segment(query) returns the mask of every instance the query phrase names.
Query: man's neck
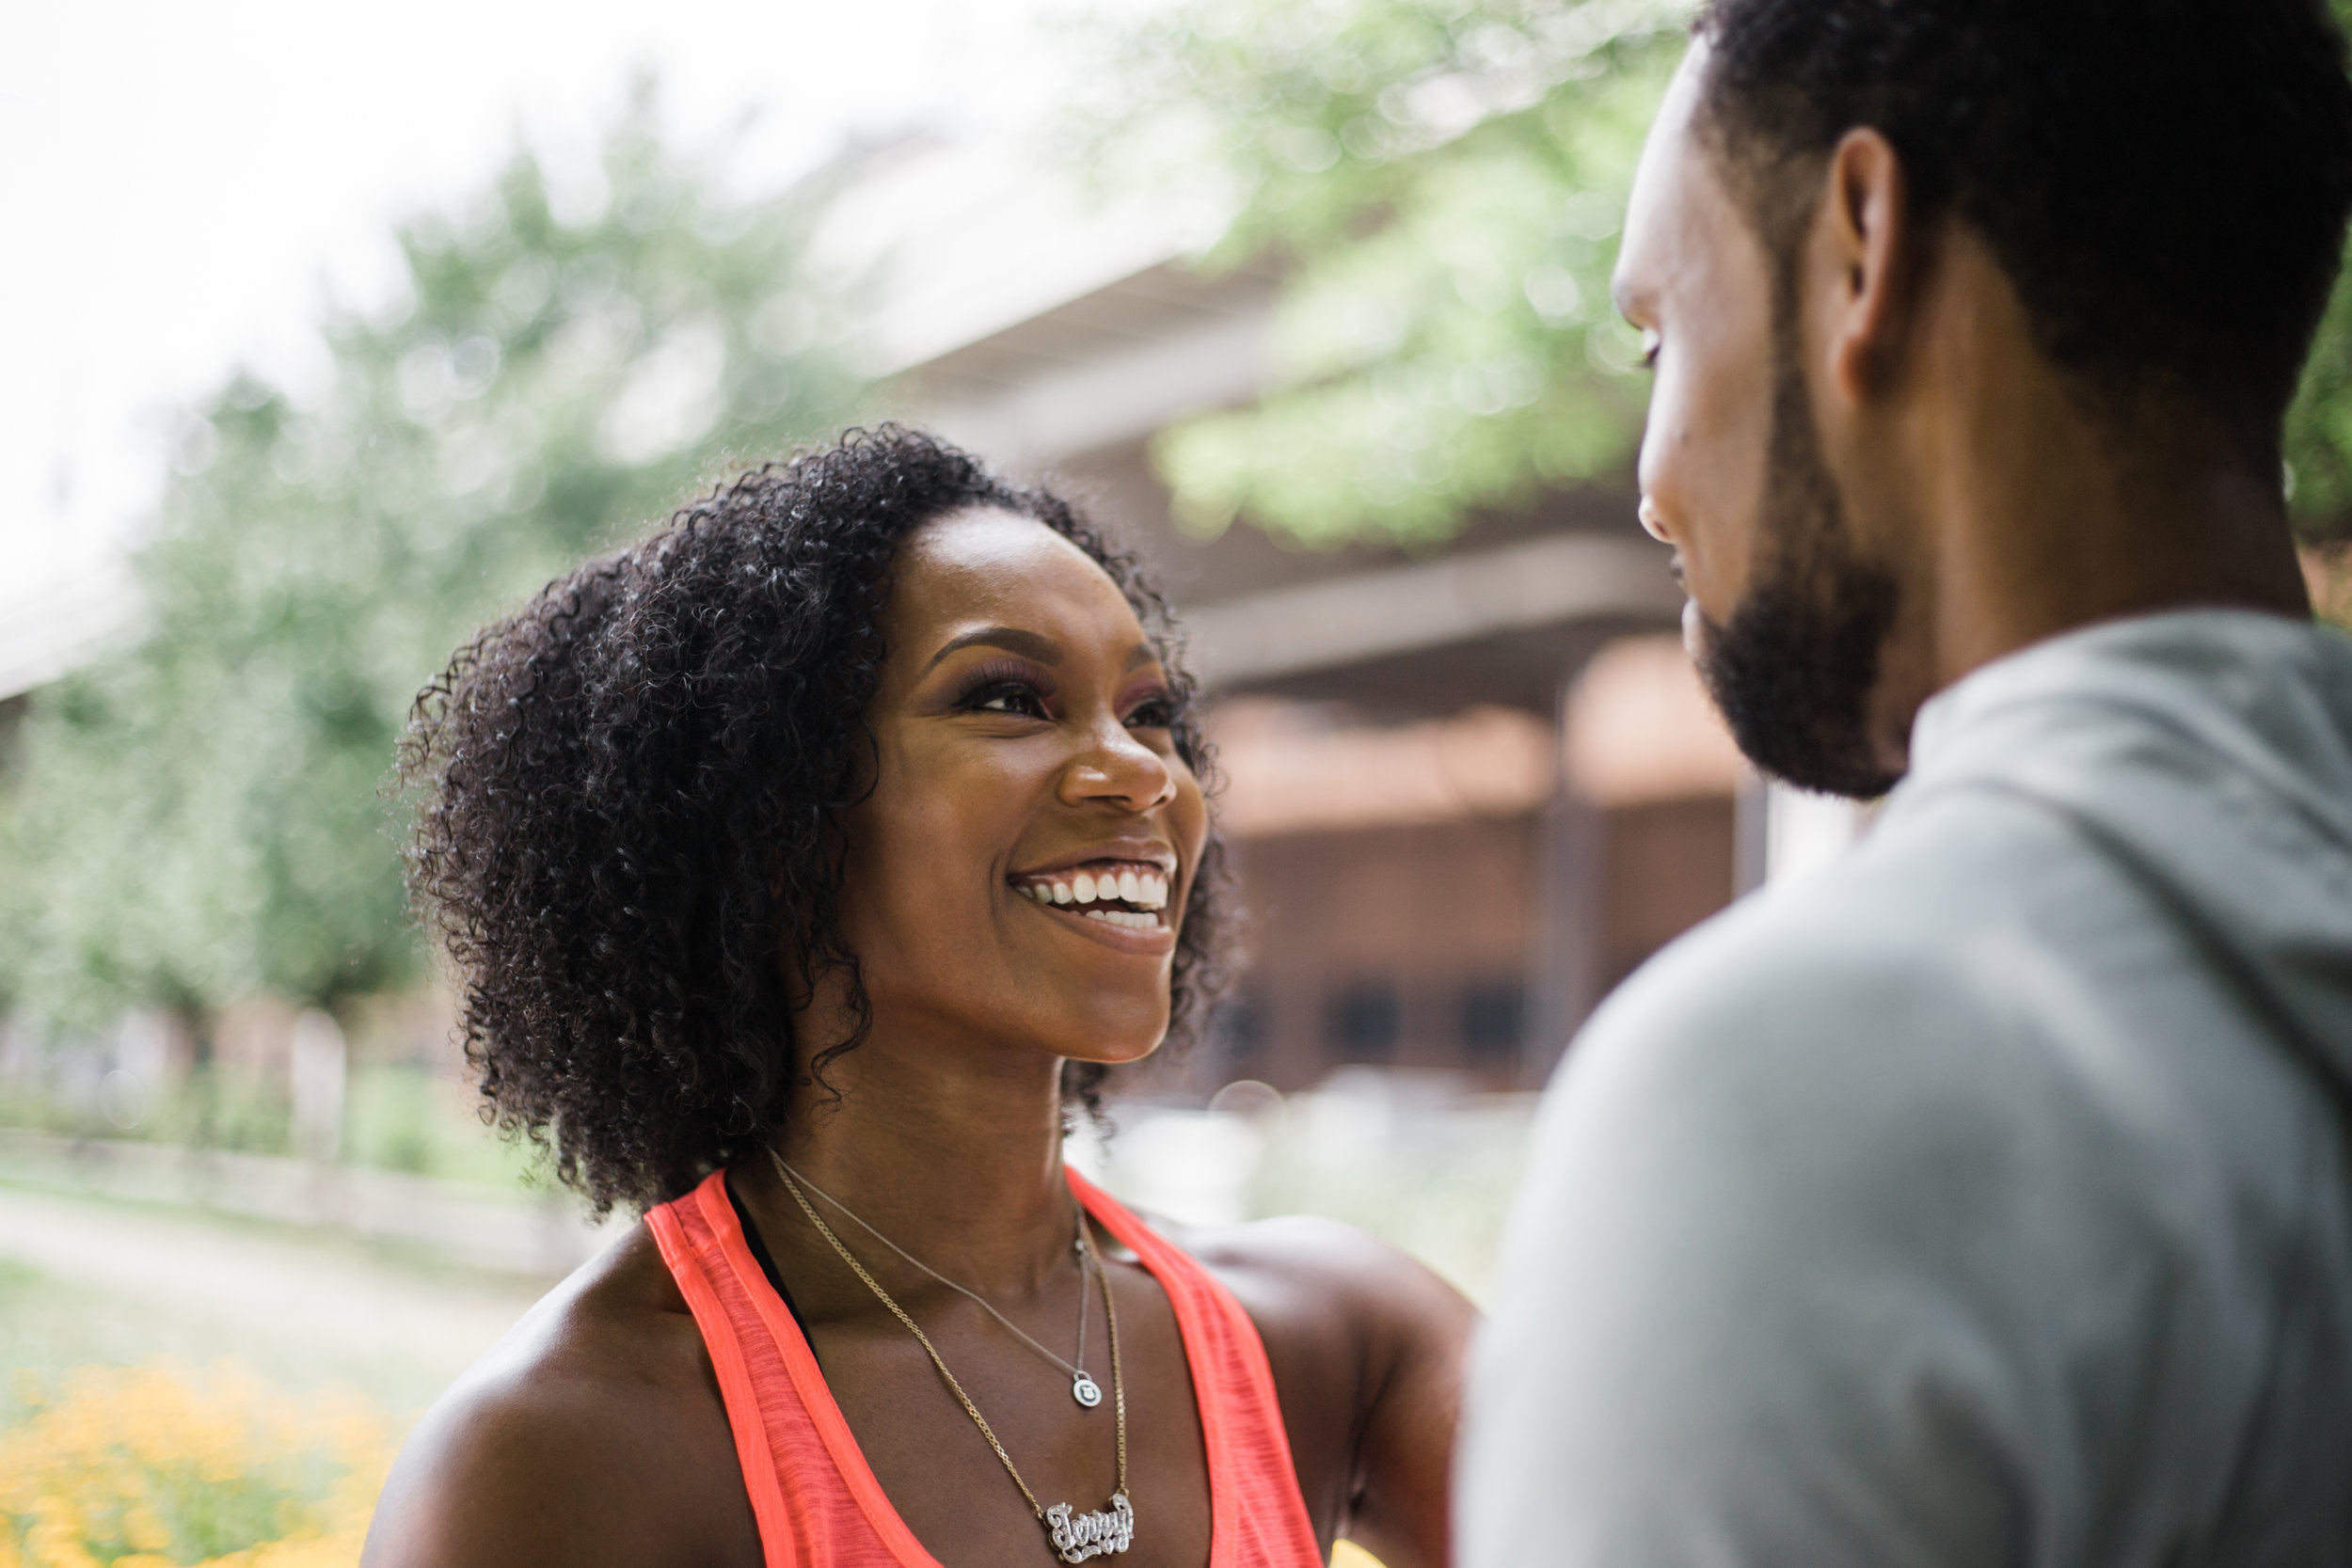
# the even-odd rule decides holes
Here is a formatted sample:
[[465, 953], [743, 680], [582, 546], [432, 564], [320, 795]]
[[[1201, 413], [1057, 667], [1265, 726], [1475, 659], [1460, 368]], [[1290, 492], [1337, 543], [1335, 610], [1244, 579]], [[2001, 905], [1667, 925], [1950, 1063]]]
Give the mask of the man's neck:
[[2308, 618], [2311, 605], [2289, 533], [2280, 483], [2213, 419], [2182, 406], [2123, 414], [2099, 410], [2076, 376], [2049, 360], [1998, 261], [1975, 232], [1956, 224], [1943, 232], [1912, 302], [1912, 330], [1867, 412], [1830, 407], [1833, 456], [1866, 533], [1861, 545], [1898, 577], [1904, 605], [1883, 658], [1869, 722], [1883, 764], [1900, 769], [1915, 712], [1931, 694], [2016, 650], [2080, 627], [2126, 616], [2201, 607], [2233, 607]]
[[2275, 482], [2257, 481], [2237, 465], [2153, 451], [2106, 458], [2092, 442], [2071, 453], [2061, 432], [2042, 462], [2010, 466], [1987, 464], [1973, 481], [1957, 486], [1957, 503], [1938, 521], [1934, 608], [1934, 684], [1940, 688], [2012, 651], [2085, 626], [2128, 616], [2195, 608], [2240, 608], [2308, 619], [2312, 610]]
[[2098, 411], [2079, 382], [2042, 355], [2014, 293], [1983, 245], [1963, 233], [1952, 239], [1922, 300], [1922, 324], [1905, 388], [1874, 434], [1857, 429], [1851, 455], [1874, 483], [1883, 516], [1908, 520], [1883, 542], [1897, 552], [1908, 609], [1886, 659], [1889, 688], [1873, 717], [1876, 732], [1899, 749], [1920, 701], [1975, 670], [2030, 644], [2102, 621], [2180, 609], [2227, 606], [2308, 618], [2311, 606], [2287, 526], [2280, 483], [2212, 419], [2183, 406], [2127, 415]]

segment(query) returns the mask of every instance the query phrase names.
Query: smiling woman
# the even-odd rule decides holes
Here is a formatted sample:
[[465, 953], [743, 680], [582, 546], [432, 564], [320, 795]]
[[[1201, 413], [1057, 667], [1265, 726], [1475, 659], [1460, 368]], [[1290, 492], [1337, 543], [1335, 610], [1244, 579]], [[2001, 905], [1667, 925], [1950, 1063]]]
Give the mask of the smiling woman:
[[889, 428], [735, 482], [640, 546], [582, 568], [477, 639], [421, 701], [406, 768], [424, 791], [413, 882], [464, 980], [467, 1047], [501, 1124], [553, 1146], [559, 1173], [599, 1203], [644, 1207], [645, 1223], [554, 1292], [426, 1418], [391, 1479], [369, 1544], [371, 1563], [996, 1564], [1116, 1556], [1134, 1565], [1311, 1565], [1350, 1534], [1398, 1568], [1444, 1560], [1445, 1486], [1468, 1305], [1417, 1264], [1345, 1228], [1297, 1220], [1185, 1234], [1142, 1221], [1061, 1166], [1070, 1110], [1199, 1014], [1219, 977], [1219, 863], [1185, 677], [1164, 603], [1136, 564], [1050, 493], [1009, 486], [930, 437]]
[[[915, 572], [918, 593], [979, 595], [939, 610], [957, 623], [914, 664], [890, 666], [890, 567], [903, 546], [931, 563], [927, 523], [966, 514], [973, 538], [1057, 548], [1117, 602], [1145, 655], [1168, 640], [1167, 608], [1136, 568], [1057, 498], [1002, 484], [965, 455], [909, 433], [887, 431], [739, 479], [636, 547], [583, 566], [478, 637], [420, 699], [406, 773], [428, 793], [412, 852], [412, 888], [468, 979], [464, 1028], [487, 1101], [504, 1127], [553, 1139], [562, 1173], [601, 1205], [659, 1202], [765, 1142], [805, 1070], [824, 1085], [829, 1063], [864, 1040], [871, 1023], [871, 958], [846, 936], [845, 889], [931, 900], [946, 892], [932, 862], [844, 878], [840, 857], [897, 841], [843, 833], [844, 813], [887, 811], [894, 793], [875, 769], [910, 761], [878, 746], [882, 687], [892, 673], [956, 729], [1024, 723], [1055, 697], [1062, 648], [1050, 635], [989, 621], [1011, 562], [940, 561], [953, 583]], [[1195, 993], [1219, 985], [1219, 850], [1204, 837], [1189, 870], [1191, 905], [1166, 978], [1169, 1023], [1179, 1031], [1200, 1012]], [[1182, 667], [1157, 664], [1150, 718], [1188, 777], [1202, 758]], [[1091, 1094], [1103, 1072], [1089, 1055], [1066, 1075], [1073, 1096]], [[829, 1018], [801, 1016], [821, 989]]]

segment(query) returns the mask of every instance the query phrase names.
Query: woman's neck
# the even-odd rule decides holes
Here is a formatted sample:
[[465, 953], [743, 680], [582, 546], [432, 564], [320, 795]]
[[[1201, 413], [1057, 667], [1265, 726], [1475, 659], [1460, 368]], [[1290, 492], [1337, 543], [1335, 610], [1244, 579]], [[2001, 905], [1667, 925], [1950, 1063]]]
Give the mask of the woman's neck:
[[1032, 1053], [975, 1053], [877, 1027], [870, 1038], [829, 1064], [824, 1074], [838, 1099], [818, 1086], [803, 1089], [777, 1146], [793, 1169], [923, 1262], [984, 1293], [1010, 1297], [1033, 1291], [1068, 1264], [1073, 1213], [1061, 1162], [1062, 1113], [1059, 1061]]

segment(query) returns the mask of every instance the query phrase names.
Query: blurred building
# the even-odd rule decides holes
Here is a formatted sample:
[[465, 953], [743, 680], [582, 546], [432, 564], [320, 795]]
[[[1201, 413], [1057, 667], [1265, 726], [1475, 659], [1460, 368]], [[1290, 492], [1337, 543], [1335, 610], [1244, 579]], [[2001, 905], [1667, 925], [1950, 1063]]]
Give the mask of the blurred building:
[[1700, 690], [1675, 632], [1682, 597], [1623, 487], [1556, 493], [1518, 513], [1481, 517], [1440, 551], [1289, 549], [1244, 525], [1203, 539], [1176, 527], [1148, 453], [1154, 434], [1191, 412], [1248, 404], [1263, 387], [1277, 277], [1260, 268], [1206, 279], [1183, 262], [1192, 214], [1080, 208], [1015, 161], [969, 145], [915, 149], [850, 197], [844, 224], [882, 267], [877, 352], [906, 415], [1020, 472], [1052, 472], [1155, 563], [1189, 628], [1191, 654], [1216, 701], [1211, 723], [1228, 782], [1222, 810], [1251, 917], [1252, 973], [1202, 1053], [1162, 1069], [1156, 1087], [1200, 1094], [1242, 1077], [1296, 1089], [1348, 1063], [1445, 1071], [1495, 1089], [1539, 1085], [1572, 1028], [1609, 988], [1664, 942], [1727, 903], [1760, 861], [1760, 833], [1741, 834], [1744, 766]]
[[[1207, 278], [1184, 261], [1216, 215], [1180, 201], [1089, 207], [1018, 149], [914, 139], [879, 153], [835, 208], [825, 242], [875, 282], [866, 342], [900, 412], [1020, 474], [1050, 474], [1153, 562], [1187, 625], [1226, 777], [1222, 814], [1242, 883], [1255, 963], [1204, 1050], [1158, 1069], [1153, 1088], [1195, 1097], [1244, 1077], [1291, 1091], [1350, 1064], [1439, 1071], [1491, 1089], [1538, 1085], [1577, 1022], [1632, 967], [1760, 877], [1769, 815], [1681, 654], [1675, 630], [1682, 601], [1662, 549], [1640, 532], [1628, 487], [1551, 493], [1520, 511], [1480, 517], [1441, 549], [1291, 549], [1244, 524], [1205, 539], [1177, 528], [1149, 456], [1153, 436], [1188, 413], [1248, 404], [1263, 386], [1278, 274], [1259, 266]], [[56, 675], [125, 621], [126, 587], [62, 596], [46, 620], [0, 634], [0, 770], [28, 688]], [[222, 1060], [283, 1079], [294, 1058], [293, 1014], [262, 1007], [225, 1031]], [[436, 1020], [390, 1032], [426, 1052], [447, 1032]]]

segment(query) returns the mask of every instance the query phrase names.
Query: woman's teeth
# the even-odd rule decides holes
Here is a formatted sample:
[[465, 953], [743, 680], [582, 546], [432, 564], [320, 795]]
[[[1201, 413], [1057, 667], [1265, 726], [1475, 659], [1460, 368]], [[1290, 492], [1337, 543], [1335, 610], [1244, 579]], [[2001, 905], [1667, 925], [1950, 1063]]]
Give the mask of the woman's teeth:
[[1078, 908], [1073, 911], [1131, 929], [1157, 929], [1160, 926], [1159, 912], [1168, 901], [1168, 878], [1151, 868], [1125, 868], [1096, 871], [1082, 870], [1016, 884], [1016, 890], [1042, 904], [1065, 906], [1123, 905], [1128, 907]]

